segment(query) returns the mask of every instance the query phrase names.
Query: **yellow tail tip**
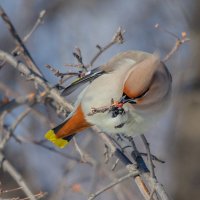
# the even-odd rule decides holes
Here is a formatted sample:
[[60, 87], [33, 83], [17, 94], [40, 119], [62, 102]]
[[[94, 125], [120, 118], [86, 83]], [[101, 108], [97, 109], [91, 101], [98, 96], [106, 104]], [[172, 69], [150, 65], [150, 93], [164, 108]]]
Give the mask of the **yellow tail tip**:
[[54, 144], [58, 147], [60, 148], [64, 148], [69, 142], [68, 141], [61, 138], [57, 138], [53, 130], [49, 130], [45, 135], [44, 137], [48, 140]]

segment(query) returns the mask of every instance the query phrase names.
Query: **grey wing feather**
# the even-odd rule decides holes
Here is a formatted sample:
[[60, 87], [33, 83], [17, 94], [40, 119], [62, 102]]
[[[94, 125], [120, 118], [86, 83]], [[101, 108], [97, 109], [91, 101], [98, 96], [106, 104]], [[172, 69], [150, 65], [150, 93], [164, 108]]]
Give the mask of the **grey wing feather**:
[[[80, 87], [82, 85], [88, 82], [90, 82], [97, 78], [105, 73], [105, 71], [103, 71], [98, 68], [95, 69], [91, 71], [90, 72], [90, 73], [82, 78], [81, 78], [77, 80], [67, 87], [65, 88], [61, 94], [62, 96], [66, 96], [70, 94]], [[99, 70], [101, 71], [98, 71]]]

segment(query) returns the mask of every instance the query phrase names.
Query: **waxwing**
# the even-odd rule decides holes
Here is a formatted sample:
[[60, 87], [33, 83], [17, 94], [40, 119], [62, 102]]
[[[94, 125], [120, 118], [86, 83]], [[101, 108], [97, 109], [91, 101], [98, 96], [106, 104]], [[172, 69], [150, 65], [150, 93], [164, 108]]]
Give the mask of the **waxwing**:
[[65, 89], [62, 93], [63, 96], [68, 95], [83, 84], [89, 83], [79, 95], [72, 113], [68, 116], [66, 120], [56, 127], [46, 133], [45, 138], [49, 140], [57, 146], [63, 148], [71, 139], [75, 134], [91, 126], [96, 125], [101, 130], [109, 134], [113, 134], [122, 133], [128, 135], [134, 136], [148, 132], [156, 122], [160, 116], [166, 109], [168, 104], [171, 91], [171, 87], [172, 79], [170, 73], [164, 63], [160, 60], [158, 55], [139, 51], [128, 51], [120, 53], [112, 58], [105, 64], [89, 72], [83, 77], [73, 83]]

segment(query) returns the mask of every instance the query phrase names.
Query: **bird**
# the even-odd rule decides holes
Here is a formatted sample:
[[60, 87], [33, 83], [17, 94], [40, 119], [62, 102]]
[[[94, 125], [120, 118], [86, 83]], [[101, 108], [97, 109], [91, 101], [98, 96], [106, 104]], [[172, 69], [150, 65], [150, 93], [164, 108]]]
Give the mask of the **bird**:
[[[64, 89], [61, 95], [66, 96], [70, 94], [82, 85], [87, 84], [78, 97], [73, 110], [65, 120], [60, 124], [46, 133], [44, 137], [58, 147], [63, 148], [68, 144], [74, 135], [94, 125], [107, 134], [112, 135], [122, 133], [129, 136], [135, 136], [143, 134], [151, 129], [168, 107], [171, 94], [172, 76], [165, 64], [161, 60], [157, 53], [152, 54], [147, 52], [129, 50], [131, 51], [121, 52], [114, 56], [106, 63], [86, 73], [85, 76], [79, 79]], [[100, 110], [100, 112], [93, 113], [94, 110]]]

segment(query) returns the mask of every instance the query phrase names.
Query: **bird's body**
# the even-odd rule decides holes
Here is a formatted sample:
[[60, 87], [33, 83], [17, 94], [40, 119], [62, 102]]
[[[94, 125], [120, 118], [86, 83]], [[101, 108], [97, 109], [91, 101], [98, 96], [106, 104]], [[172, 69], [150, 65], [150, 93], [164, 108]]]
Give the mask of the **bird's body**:
[[[102, 75], [96, 76], [94, 80], [91, 78], [92, 82], [87, 86], [79, 96], [76, 105], [77, 105], [70, 117], [63, 123], [54, 129], [54, 133], [56, 134], [56, 138], [51, 133], [52, 140], [46, 137], [53, 142], [58, 138], [64, 138], [68, 140], [68, 137], [80, 131], [93, 125], [95, 125], [103, 131], [109, 134], [124, 133], [124, 134], [133, 136], [145, 133], [157, 120], [161, 113], [165, 110], [170, 92], [171, 88], [171, 76], [165, 65], [162, 63], [157, 55], [147, 53], [138, 51], [129, 51], [118, 54], [104, 65], [95, 70]], [[113, 115], [113, 111], [109, 110], [91, 115], [89, 115], [92, 108], [110, 107], [112, 98], [116, 102], [120, 102], [123, 96], [133, 101], [129, 101], [122, 104], [123, 112]], [[67, 90], [62, 93], [66, 94]], [[88, 76], [92, 78], [92, 74]]]

